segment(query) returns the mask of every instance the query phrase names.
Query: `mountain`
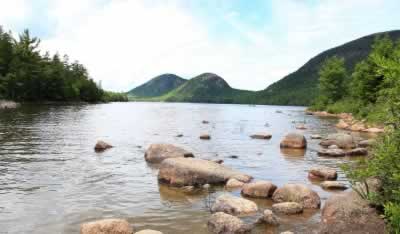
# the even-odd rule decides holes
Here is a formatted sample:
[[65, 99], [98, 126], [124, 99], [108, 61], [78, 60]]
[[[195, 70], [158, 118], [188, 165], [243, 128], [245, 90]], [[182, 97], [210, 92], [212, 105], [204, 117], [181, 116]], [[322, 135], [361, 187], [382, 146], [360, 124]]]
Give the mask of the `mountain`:
[[325, 51], [314, 57], [296, 71], [288, 75], [282, 79], [274, 83], [264, 90], [256, 93], [254, 98], [258, 104], [292, 105], [309, 105], [317, 95], [318, 72], [322, 64], [326, 59], [335, 55], [344, 58], [348, 71], [352, 71], [355, 65], [362, 60], [367, 57], [371, 49], [371, 46], [376, 36], [387, 34], [394, 40], [398, 40], [400, 37], [400, 30], [391, 31], [369, 35], [349, 42], [337, 47]]
[[245, 102], [246, 98], [251, 96], [254, 92], [248, 91], [235, 89], [231, 87], [224, 79], [217, 75], [212, 73], [204, 73], [189, 80], [185, 83], [167, 94], [163, 98], [164, 101], [177, 102], [192, 102], [215, 103], [241, 103]]
[[161, 96], [167, 93], [185, 83], [187, 80], [173, 74], [162, 74], [139, 86], [135, 88], [128, 92], [128, 95], [138, 97], [156, 97]]

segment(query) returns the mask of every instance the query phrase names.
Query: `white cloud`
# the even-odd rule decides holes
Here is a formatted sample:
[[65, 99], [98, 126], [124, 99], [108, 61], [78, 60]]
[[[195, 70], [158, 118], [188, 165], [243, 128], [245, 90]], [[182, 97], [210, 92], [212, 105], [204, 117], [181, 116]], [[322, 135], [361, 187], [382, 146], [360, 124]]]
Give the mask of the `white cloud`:
[[12, 1], [4, 0], [0, 0], [0, 21], [2, 25], [7, 25], [16, 24], [22, 22], [29, 13], [29, 10], [28, 5], [29, 5], [26, 0], [10, 0]]
[[[264, 25], [248, 25], [242, 19], [244, 13], [230, 9], [226, 11], [213, 8], [213, 13], [219, 12], [210, 19], [194, 14], [193, 10], [180, 0], [160, 1], [132, 0], [51, 0], [47, 11], [50, 19], [54, 24], [49, 38], [45, 39], [42, 44], [43, 48], [55, 52], [66, 53], [73, 59], [77, 59], [87, 66], [92, 77], [103, 82], [103, 88], [114, 90], [125, 91], [138, 85], [159, 74], [169, 72], [189, 78], [203, 72], [214, 72], [222, 76], [234, 87], [246, 89], [260, 90], [298, 68], [314, 55], [327, 49], [368, 34], [375, 32], [398, 28], [400, 20], [398, 0], [329, 0], [319, 1], [312, 5], [306, 1], [288, 0], [271, 0], [272, 15], [267, 15]], [[10, 23], [17, 20], [22, 21], [29, 10], [23, 0], [0, 1], [0, 14], [1, 20]], [[229, 37], [221, 32], [210, 31], [210, 20], [217, 20], [218, 24], [230, 29]]]

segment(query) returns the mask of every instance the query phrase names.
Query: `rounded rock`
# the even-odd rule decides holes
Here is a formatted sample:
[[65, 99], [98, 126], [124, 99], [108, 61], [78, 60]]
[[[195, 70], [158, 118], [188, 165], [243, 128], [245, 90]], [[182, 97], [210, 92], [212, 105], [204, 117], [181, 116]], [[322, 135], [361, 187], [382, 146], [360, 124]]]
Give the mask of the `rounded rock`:
[[286, 214], [286, 215], [297, 214], [302, 213], [304, 208], [303, 207], [302, 205], [296, 202], [284, 202], [275, 204], [272, 206], [272, 210], [277, 213]]
[[133, 234], [134, 231], [132, 227], [126, 220], [120, 219], [103, 219], [105, 220], [100, 220], [86, 223], [82, 224], [80, 228], [80, 234]]
[[227, 194], [223, 195], [220, 195], [216, 200], [214, 204], [211, 208], [212, 213], [218, 212], [222, 212], [233, 215], [246, 215], [256, 213], [258, 209], [257, 204], [252, 201], [242, 198], [237, 197]]
[[307, 142], [305, 137], [304, 136], [304, 135], [296, 133], [288, 133], [281, 142], [280, 145], [281, 148], [288, 148], [301, 149], [305, 149], [307, 146]]
[[244, 196], [258, 198], [266, 198], [271, 197], [277, 188], [278, 187], [271, 182], [269, 181], [256, 181], [258, 182], [253, 182], [245, 184], [243, 187], [241, 192]]
[[305, 208], [319, 208], [321, 203], [321, 201], [319, 195], [308, 187], [302, 184], [287, 184], [282, 187], [277, 189], [274, 193], [272, 197], [273, 201], [278, 203], [285, 202], [295, 202], [299, 203]]

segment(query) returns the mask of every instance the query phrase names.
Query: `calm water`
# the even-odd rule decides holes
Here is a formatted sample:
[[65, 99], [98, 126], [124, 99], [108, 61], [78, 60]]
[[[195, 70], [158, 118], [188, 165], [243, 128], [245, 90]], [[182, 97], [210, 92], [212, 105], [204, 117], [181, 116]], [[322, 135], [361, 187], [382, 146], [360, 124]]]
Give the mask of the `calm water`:
[[[285, 133], [295, 130], [293, 121], [306, 121], [309, 130], [302, 131], [308, 137], [315, 133], [324, 135], [335, 130], [332, 126], [336, 121], [304, 115], [304, 108], [294, 107], [231, 105], [146, 103], [112, 103], [114, 104], [57, 106], [26, 106], [14, 111], [0, 112], [0, 233], [79, 233], [79, 223], [104, 218], [126, 218], [138, 229], [149, 228], [159, 230], [166, 234], [207, 233], [206, 221], [210, 214], [205, 202], [226, 191], [219, 187], [207, 200], [207, 193], [191, 194], [159, 185], [157, 181], [157, 169], [144, 162], [144, 150], [152, 143], [164, 142], [179, 145], [193, 152], [196, 157], [208, 159], [223, 159], [225, 165], [247, 173], [258, 179], [270, 180], [279, 186], [289, 182], [297, 182], [309, 184], [319, 193], [323, 201], [332, 194], [322, 190], [307, 179], [307, 170], [313, 165], [326, 165], [337, 168], [338, 164], [348, 159], [329, 159], [317, 157], [315, 150], [318, 146], [318, 140], [308, 140], [309, 146], [305, 153], [281, 152], [278, 144]], [[297, 233], [312, 233], [320, 220], [320, 210], [284, 219], [284, 224], [277, 229], [260, 225], [253, 233], [276, 233], [280, 231], [291, 230]], [[100, 154], [94, 152], [93, 147], [97, 139], [102, 139], [114, 145], [113, 149]], [[258, 132], [270, 132], [273, 136], [271, 140], [251, 140], [248, 135]], [[197, 138], [202, 133], [211, 133], [211, 141], [202, 141]], [[271, 205], [270, 201], [256, 200], [261, 210]], [[201, 120], [208, 120], [211, 124], [202, 124]], [[239, 159], [230, 159], [230, 155], [237, 155]], [[339, 180], [346, 180], [340, 171]], [[176, 134], [184, 134], [183, 138], [176, 138]], [[232, 191], [235, 195], [240, 196], [239, 191]]]

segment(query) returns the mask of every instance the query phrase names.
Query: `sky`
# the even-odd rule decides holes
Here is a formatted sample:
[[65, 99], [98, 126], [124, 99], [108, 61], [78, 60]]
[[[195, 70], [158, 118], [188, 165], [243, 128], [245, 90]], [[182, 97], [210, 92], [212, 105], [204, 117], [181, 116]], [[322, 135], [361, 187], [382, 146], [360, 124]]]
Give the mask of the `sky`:
[[41, 50], [68, 55], [71, 60], [77, 60], [87, 67], [92, 78], [101, 82], [104, 89], [115, 91], [127, 91], [162, 73], [172, 73], [188, 79], [205, 72], [213, 72], [224, 78], [232, 87], [251, 90], [260, 90], [296, 70], [314, 56], [323, 51], [363, 36], [378, 32], [400, 29], [400, 1], [394, 0], [156, 0], [0, 0], [0, 25], [17, 35], [28, 27], [32, 35], [41, 38]]

